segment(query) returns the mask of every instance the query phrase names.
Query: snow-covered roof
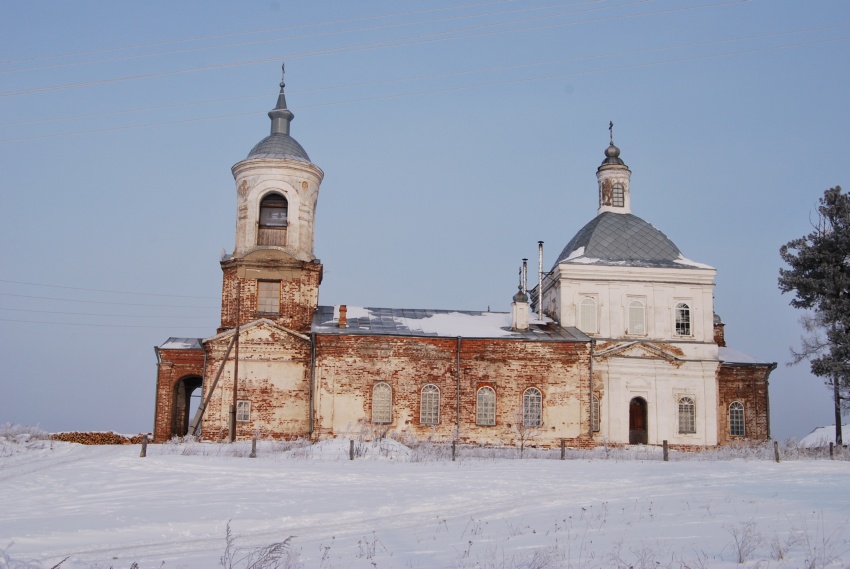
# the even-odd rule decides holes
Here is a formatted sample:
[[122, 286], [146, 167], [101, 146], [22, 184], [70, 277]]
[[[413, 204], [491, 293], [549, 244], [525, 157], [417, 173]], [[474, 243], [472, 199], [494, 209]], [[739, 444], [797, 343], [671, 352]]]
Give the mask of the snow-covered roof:
[[539, 341], [574, 341], [585, 342], [591, 339], [575, 328], [562, 328], [548, 319], [544, 321], [535, 320], [532, 313], [529, 331], [511, 331], [511, 314], [502, 312], [435, 310], [431, 309], [408, 309], [347, 307], [347, 327], [339, 327], [339, 306], [320, 306], [314, 315], [312, 331], [320, 334], [416, 336], [484, 338], [500, 338]]
[[191, 350], [202, 350], [201, 339], [199, 338], [185, 338], [171, 337], [158, 348], [160, 349], [169, 349], [176, 350], [174, 349]]
[[719, 360], [724, 363], [746, 364], [753, 365], [776, 365], [771, 362], [767, 362], [761, 361], [747, 354], [732, 348], [726, 347], [719, 347], [718, 352]]

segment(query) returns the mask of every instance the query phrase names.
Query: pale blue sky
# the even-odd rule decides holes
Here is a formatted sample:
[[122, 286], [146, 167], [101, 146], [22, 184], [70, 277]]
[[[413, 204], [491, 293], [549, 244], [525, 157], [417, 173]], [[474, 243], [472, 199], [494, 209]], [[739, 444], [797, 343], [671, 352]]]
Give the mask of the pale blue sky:
[[776, 438], [799, 437], [832, 420], [830, 391], [803, 366], [785, 367], [800, 334], [796, 313], [776, 288], [780, 244], [810, 231], [809, 218], [822, 191], [845, 180], [850, 4], [844, 1], [605, 0], [580, 2], [434, 1], [239, 2], [2, 2], [0, 24], [0, 234], [6, 255], [0, 270], [0, 420], [40, 425], [48, 430], [99, 429], [140, 432], [152, 427], [155, 377], [154, 347], [170, 336], [208, 336], [217, 326], [221, 249], [233, 250], [236, 194], [229, 169], [267, 134], [282, 61], [287, 61], [287, 99], [296, 116], [291, 132], [325, 173], [317, 211], [316, 252], [326, 268], [319, 303], [443, 309], [508, 309], [521, 257], [536, 258], [536, 241], [544, 240], [547, 270], [569, 238], [596, 214], [596, 170], [608, 143], [608, 120], [632, 176], [632, 210], [667, 234], [689, 258], [718, 268], [715, 307], [726, 322], [729, 345], [780, 366], [771, 376], [772, 428]]

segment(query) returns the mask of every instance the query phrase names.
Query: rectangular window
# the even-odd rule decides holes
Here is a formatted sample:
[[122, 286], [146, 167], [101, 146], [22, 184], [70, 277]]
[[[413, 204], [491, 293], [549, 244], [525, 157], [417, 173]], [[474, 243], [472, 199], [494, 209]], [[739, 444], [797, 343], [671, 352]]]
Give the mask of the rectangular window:
[[692, 434], [696, 433], [695, 424], [695, 405], [694, 400], [690, 397], [683, 397], [679, 399], [679, 434]]
[[675, 312], [675, 327], [676, 335], [681, 336], [691, 336], [691, 314], [689, 304], [682, 302], [676, 305]]
[[640, 300], [631, 300], [628, 305], [628, 328], [627, 333], [631, 335], [646, 335], [645, 314], [645, 304]]
[[280, 313], [280, 281], [258, 281], [257, 294], [257, 311], [261, 313]]
[[246, 422], [250, 421], [250, 401], [237, 401], [236, 418], [237, 422]]
[[593, 432], [600, 432], [600, 404], [599, 399], [593, 395], [591, 403], [591, 427]]

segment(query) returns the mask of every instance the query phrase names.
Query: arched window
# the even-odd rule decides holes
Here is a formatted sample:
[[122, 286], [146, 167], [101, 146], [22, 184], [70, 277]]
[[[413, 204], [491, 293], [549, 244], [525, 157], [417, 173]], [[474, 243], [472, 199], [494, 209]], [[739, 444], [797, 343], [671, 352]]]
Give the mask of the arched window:
[[435, 425], [439, 424], [440, 416], [440, 392], [436, 385], [430, 384], [423, 387], [421, 391], [420, 412], [420, 424], [431, 425]]
[[600, 432], [600, 402], [598, 398], [594, 394], [591, 401], [591, 428], [593, 432]]
[[392, 389], [387, 383], [381, 382], [376, 384], [373, 388], [372, 401], [372, 422], [380, 424], [388, 424], [392, 422]]
[[590, 297], [585, 297], [580, 301], [579, 320], [579, 328], [582, 332], [589, 333], [597, 333], [597, 308], [596, 301]]
[[679, 420], [679, 428], [678, 432], [681, 434], [692, 434], [696, 432], [695, 425], [695, 405], [694, 400], [690, 397], [680, 397], [678, 406]]
[[542, 393], [537, 388], [528, 388], [523, 395], [523, 425], [526, 427], [538, 427], [542, 425]]
[[691, 319], [690, 308], [688, 304], [683, 302], [677, 304], [675, 308], [675, 333], [679, 336], [691, 336]]
[[733, 436], [741, 437], [745, 436], [744, 409], [744, 405], [739, 402], [734, 402], [730, 405], [729, 412], [729, 423], [730, 435]]
[[624, 207], [624, 186], [620, 183], [615, 183], [613, 187], [612, 198], [612, 205], [615, 207]]
[[260, 203], [258, 241], [258, 245], [265, 246], [285, 246], [287, 221], [288, 217], [288, 203], [286, 199], [283, 195], [275, 193], [270, 193], [264, 197]]
[[633, 335], [642, 335], [646, 334], [645, 317], [645, 308], [643, 302], [636, 300], [632, 300], [628, 306], [628, 324], [629, 322], [627, 333]]
[[495, 413], [496, 395], [494, 390], [491, 387], [485, 386], [478, 390], [477, 395], [476, 424], [480, 426], [491, 426], [495, 425]]

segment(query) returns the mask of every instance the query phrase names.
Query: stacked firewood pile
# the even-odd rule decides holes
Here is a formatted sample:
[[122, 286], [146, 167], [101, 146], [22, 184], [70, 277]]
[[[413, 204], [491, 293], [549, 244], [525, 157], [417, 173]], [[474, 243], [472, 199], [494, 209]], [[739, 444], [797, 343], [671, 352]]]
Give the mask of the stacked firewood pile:
[[55, 433], [50, 435], [51, 440], [77, 443], [87, 445], [112, 445], [135, 444], [141, 444], [144, 434], [129, 436], [116, 434], [111, 432], [71, 432]]

